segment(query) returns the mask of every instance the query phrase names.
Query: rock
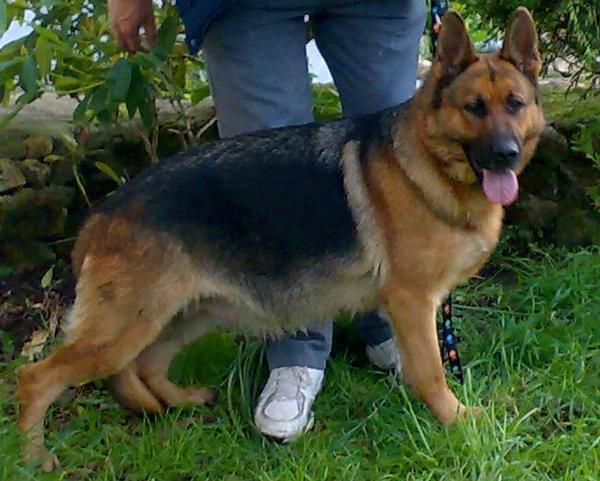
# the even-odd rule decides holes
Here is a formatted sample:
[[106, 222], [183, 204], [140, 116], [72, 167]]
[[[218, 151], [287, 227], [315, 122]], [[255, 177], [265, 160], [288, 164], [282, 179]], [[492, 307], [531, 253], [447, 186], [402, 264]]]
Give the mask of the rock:
[[193, 123], [203, 126], [209, 121], [216, 115], [216, 111], [214, 103], [212, 96], [208, 96], [193, 106], [188, 109], [188, 113], [192, 118]]
[[528, 222], [530, 225], [541, 228], [547, 228], [552, 225], [552, 224], [557, 217], [560, 211], [560, 207], [557, 201], [545, 199], [532, 195], [522, 203], [521, 207], [525, 214]]
[[556, 241], [559, 245], [563, 245], [571, 247], [583, 245], [597, 245], [600, 241], [600, 216], [596, 214], [587, 212], [582, 209], [572, 207], [562, 208], [559, 218], [557, 220], [555, 228]]
[[28, 183], [32, 186], [37, 187], [43, 187], [47, 182], [51, 172], [51, 167], [38, 160], [29, 158], [31, 159], [26, 159], [19, 164], [20, 169]]
[[27, 146], [23, 143], [23, 139], [18, 136], [14, 136], [5, 132], [4, 134], [0, 136], [0, 157], [9, 158], [15, 160], [25, 158], [27, 151]]
[[12, 159], [0, 158], [0, 193], [9, 191], [11, 190], [25, 185], [26, 180], [17, 165]]
[[7, 265], [16, 266], [21, 270], [25, 270], [55, 262], [56, 258], [55, 254], [51, 248], [47, 243], [40, 241], [24, 240], [18, 243], [14, 242], [4, 242], [0, 241], [0, 256]]
[[61, 186], [51, 186], [39, 190], [24, 188], [11, 195], [0, 196], [0, 227], [3, 239], [10, 243], [19, 243], [24, 240], [31, 239], [49, 238], [57, 236], [63, 233], [66, 216], [66, 208], [70, 203], [74, 193], [74, 189]]
[[538, 146], [538, 150], [541, 148], [545, 148], [550, 151], [555, 150], [560, 154], [564, 154], [568, 152], [569, 148], [568, 140], [557, 130], [553, 126], [547, 125], [543, 133]]
[[73, 166], [75, 161], [68, 159], [61, 159], [52, 165], [51, 169], [52, 171], [50, 178], [50, 184], [62, 185], [66, 184], [72, 181], [74, 177]]
[[50, 184], [63, 185], [73, 180], [74, 176], [73, 167], [75, 160], [63, 158], [58, 160], [51, 165], [51, 169]]
[[42, 158], [51, 154], [53, 150], [53, 141], [51, 137], [46, 135], [31, 135], [23, 141], [26, 146], [27, 150], [27, 157], [37, 159]]

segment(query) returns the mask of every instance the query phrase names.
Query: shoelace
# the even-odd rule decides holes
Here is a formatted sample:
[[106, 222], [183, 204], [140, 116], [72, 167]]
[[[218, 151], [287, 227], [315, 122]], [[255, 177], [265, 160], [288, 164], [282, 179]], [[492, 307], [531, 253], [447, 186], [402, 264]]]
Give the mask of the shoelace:
[[278, 395], [274, 398], [279, 401], [296, 399], [299, 390], [309, 386], [312, 384], [312, 380], [309, 375], [306, 367], [300, 366], [292, 366], [294, 367], [277, 372], [277, 376], [276, 381], [277, 387], [276, 391]]

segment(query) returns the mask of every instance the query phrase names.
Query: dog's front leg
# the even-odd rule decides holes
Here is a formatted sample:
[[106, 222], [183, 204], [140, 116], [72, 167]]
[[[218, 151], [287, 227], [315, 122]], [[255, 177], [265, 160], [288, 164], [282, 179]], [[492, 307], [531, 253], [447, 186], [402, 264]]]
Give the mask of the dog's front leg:
[[436, 309], [437, 305], [433, 298], [426, 293], [403, 289], [396, 286], [388, 286], [382, 292], [382, 300], [390, 316], [395, 333], [401, 355], [402, 371], [404, 381], [431, 410], [441, 423], [448, 425], [467, 412], [464, 405], [460, 403], [448, 386], [446, 382], [439, 349], [435, 318]]

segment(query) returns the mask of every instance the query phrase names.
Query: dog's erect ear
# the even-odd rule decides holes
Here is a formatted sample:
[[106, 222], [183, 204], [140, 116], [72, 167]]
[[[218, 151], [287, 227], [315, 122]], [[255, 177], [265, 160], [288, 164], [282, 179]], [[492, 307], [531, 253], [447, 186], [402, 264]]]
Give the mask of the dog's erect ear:
[[529, 11], [523, 7], [519, 7], [513, 13], [509, 22], [502, 49], [500, 54], [501, 58], [510, 62], [534, 83], [539, 75], [542, 65], [540, 53], [538, 47], [538, 38], [534, 21]]
[[438, 41], [437, 59], [451, 77], [456, 76], [477, 60], [477, 56], [463, 20], [461, 16], [453, 10], [450, 10], [444, 14]]

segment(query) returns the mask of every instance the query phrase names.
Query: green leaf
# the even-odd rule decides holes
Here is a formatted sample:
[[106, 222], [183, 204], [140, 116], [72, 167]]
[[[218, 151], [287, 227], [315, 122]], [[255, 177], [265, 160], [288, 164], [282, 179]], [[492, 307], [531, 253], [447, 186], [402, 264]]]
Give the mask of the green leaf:
[[177, 37], [178, 29], [178, 17], [174, 15], [169, 15], [164, 21], [158, 31], [158, 42], [157, 46], [154, 50], [157, 55], [165, 57], [169, 55], [172, 51]]
[[48, 156], [44, 157], [44, 162], [47, 163], [57, 162], [58, 161], [64, 159], [64, 157], [63, 155], [53, 154], [49, 154]]
[[139, 109], [144, 125], [147, 129], [151, 129], [154, 127], [156, 120], [156, 112], [154, 99], [151, 97], [146, 97], [143, 102], [139, 105]]
[[90, 99], [88, 108], [96, 114], [107, 108], [108, 104], [107, 100], [108, 98], [108, 90], [106, 86], [100, 86], [93, 91]]
[[13, 59], [20, 54], [23, 47], [24, 42], [24, 38], [20, 38], [10, 42], [6, 44], [0, 48], [0, 56], [5, 59]]
[[2, 36], [6, 31], [8, 25], [7, 14], [7, 10], [6, 1], [4, 0], [0, 0], [0, 36]]
[[[12, 358], [15, 352], [15, 345], [13, 340], [10, 335], [6, 332], [0, 329], [0, 351], [3, 351], [6, 356], [10, 359]], [[0, 269], [1, 272], [1, 266]]]
[[47, 39], [53, 42], [61, 42], [60, 37], [54, 32], [46, 28], [42, 27], [38, 25], [33, 25], [33, 28], [38, 35]]
[[14, 270], [14, 268], [10, 266], [6, 265], [0, 265], [0, 278], [5, 278], [12, 274], [12, 273]]
[[49, 43], [46, 37], [40, 36], [37, 40], [35, 50], [35, 56], [38, 66], [39, 73], [41, 77], [45, 77], [49, 73], [51, 64], [51, 48]]
[[40, 4], [45, 7], [50, 8], [57, 6], [61, 4], [63, 0], [40, 0]]
[[23, 62], [24, 58], [23, 57], [19, 57], [13, 59], [4, 61], [0, 61], [0, 73], [7, 77], [9, 76], [13, 76], [18, 73], [19, 69], [11, 71], [15, 67], [22, 67]]
[[49, 269], [48, 269], [42, 278], [40, 284], [43, 289], [47, 289], [51, 285], [53, 278], [54, 265]]
[[16, 105], [20, 107], [23, 107], [39, 98], [42, 94], [42, 90], [36, 90], [34, 91], [28, 92], [24, 92], [23, 94], [16, 98], [15, 102], [15, 106]]
[[112, 99], [121, 102], [125, 101], [129, 90], [132, 78], [132, 63], [125, 59], [120, 59], [111, 69], [107, 77], [107, 84]]
[[66, 16], [62, 22], [61, 28], [59, 29], [60, 35], [59, 33], [59, 38], [63, 41], [68, 43], [69, 39], [72, 35], [71, 30], [72, 20], [70, 16]]
[[56, 75], [54, 78], [54, 86], [58, 93], [75, 90], [81, 86], [81, 81], [77, 78], [68, 76]]
[[100, 161], [96, 161], [94, 164], [98, 169], [110, 178], [115, 181], [118, 185], [122, 185], [123, 183], [122, 179], [118, 176], [118, 175], [110, 166], [105, 163]]
[[39, 76], [37, 64], [34, 56], [30, 55], [23, 64], [21, 75], [21, 83], [24, 90], [28, 93], [35, 92], [38, 88], [38, 82]]
[[3, 83], [3, 90], [4, 94], [0, 100], [1, 105], [6, 108], [10, 105], [10, 100], [11, 92], [12, 92], [14, 88], [14, 84], [10, 81]]
[[0, 118], [0, 130], [10, 123], [11, 120], [23, 109], [25, 105], [24, 104], [18, 106], [12, 111], [4, 116]]
[[106, 109], [101, 111], [96, 114], [97, 117], [100, 122], [105, 123], [111, 123], [115, 122], [115, 111], [112, 109], [107, 109], [109, 108]]
[[197, 104], [198, 103], [210, 95], [210, 90], [208, 84], [205, 84], [191, 92], [191, 101], [193, 105]]
[[7, 108], [10, 104], [10, 95], [14, 89], [15, 88], [15, 84], [10, 80], [8, 82], [4, 82], [3, 84], [4, 90], [3, 89], [4, 94], [2, 98], [0, 100], [2, 107]]
[[81, 100], [75, 109], [73, 113], [73, 120], [76, 124], [80, 124], [86, 122], [86, 114], [90, 101], [91, 95], [86, 95], [83, 100]]
[[162, 68], [163, 64], [162, 60], [161, 60], [153, 53], [139, 52], [135, 55], [134, 60], [141, 68], [148, 69], [157, 69]]
[[145, 93], [145, 79], [138, 65], [133, 65], [132, 71], [131, 84], [125, 101], [129, 117], [129, 118], [133, 118], [140, 105], [144, 102]]

